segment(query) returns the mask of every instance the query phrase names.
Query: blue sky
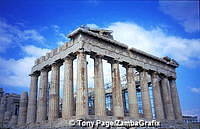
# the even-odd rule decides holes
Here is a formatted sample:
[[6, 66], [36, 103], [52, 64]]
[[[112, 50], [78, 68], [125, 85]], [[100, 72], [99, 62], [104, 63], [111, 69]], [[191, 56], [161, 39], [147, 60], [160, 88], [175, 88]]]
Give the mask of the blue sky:
[[33, 64], [35, 58], [45, 54], [48, 51], [59, 46], [60, 45], [69, 40], [64, 36], [80, 25], [86, 25], [93, 27], [111, 29], [115, 32], [113, 34], [115, 39], [128, 45], [145, 51], [160, 57], [165, 56], [169, 56], [177, 60], [180, 64], [180, 66], [177, 70], [177, 85], [182, 107], [184, 114], [199, 115], [200, 117], [200, 84], [199, 80], [200, 66], [200, 42], [199, 9], [199, 4], [196, 0], [190, 1], [152, 1], [146, 0], [142, 2], [138, 1], [128, 0], [123, 2], [119, 0], [106, 1], [100, 0], [76, 0], [72, 1], [56, 0], [58, 1], [48, 0], [41, 1], [36, 0], [32, 1], [22, 0], [0, 0], [0, 83], [0, 87], [2, 87], [8, 92], [20, 93], [23, 91], [28, 91], [29, 80], [28, 75]]

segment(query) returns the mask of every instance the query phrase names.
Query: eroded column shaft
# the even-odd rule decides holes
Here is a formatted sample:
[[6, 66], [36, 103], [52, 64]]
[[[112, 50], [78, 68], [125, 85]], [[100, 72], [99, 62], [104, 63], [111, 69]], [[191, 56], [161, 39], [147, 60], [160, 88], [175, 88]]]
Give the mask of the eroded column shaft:
[[73, 104], [74, 106], [74, 102], [73, 85], [73, 59], [71, 57], [67, 57], [66, 59], [65, 57], [64, 66], [64, 78], [63, 95], [63, 102], [62, 113], [62, 117], [65, 119], [67, 119], [74, 115]]
[[40, 79], [39, 94], [38, 100], [37, 111], [37, 122], [39, 122], [43, 121], [47, 119], [47, 96], [48, 80], [48, 71], [46, 69], [42, 69], [41, 72]]
[[38, 81], [38, 75], [32, 74], [31, 77], [31, 81], [29, 95], [28, 104], [27, 117], [27, 121], [25, 122], [30, 123], [34, 123], [36, 120], [37, 102], [37, 97]]
[[11, 117], [10, 121], [8, 123], [10, 128], [11, 127], [12, 127], [16, 125], [18, 120], [17, 115], [14, 115], [14, 113]]
[[170, 80], [171, 92], [173, 105], [175, 117], [177, 120], [182, 120], [182, 114], [181, 107], [179, 99], [179, 97], [176, 85], [176, 81], [177, 80], [174, 79]]
[[159, 77], [157, 73], [153, 72], [155, 73], [152, 73], [152, 77], [151, 75], [152, 81], [153, 93], [154, 97], [155, 111], [156, 119], [161, 120], [165, 118], [164, 116], [164, 112], [162, 99], [160, 85], [159, 81]]
[[113, 108], [113, 115], [119, 117], [123, 117], [124, 115], [124, 110], [123, 106], [122, 93], [121, 82], [120, 78], [119, 63], [117, 62], [112, 62], [111, 64], [112, 80], [112, 92]]
[[132, 67], [128, 67], [126, 68], [127, 76], [127, 82], [128, 92], [129, 108], [129, 115], [134, 118], [139, 118], [138, 106], [136, 92], [135, 78], [134, 71], [133, 73], [134, 68]]
[[87, 66], [86, 55], [81, 49], [77, 54], [77, 88], [76, 92], [77, 90], [76, 103], [76, 116], [79, 116], [88, 115], [88, 89], [87, 70]]
[[162, 88], [162, 93], [163, 97], [162, 95], [164, 108], [166, 118], [169, 120], [174, 120], [175, 118], [174, 114], [172, 101], [170, 88], [168, 79], [166, 78], [168, 77], [163, 77], [162, 82], [161, 80]]
[[104, 82], [103, 69], [103, 65], [102, 58], [98, 56], [97, 55], [94, 59], [94, 75], [95, 91], [95, 115], [100, 116], [104, 116], [106, 115], [105, 102], [105, 95]]
[[13, 112], [12, 107], [13, 109], [13, 99], [10, 95], [7, 99], [6, 110], [4, 117], [5, 122], [6, 121], [9, 121], [11, 119]]
[[49, 103], [48, 120], [54, 120], [60, 116], [58, 116], [59, 114], [59, 92], [60, 76], [60, 65], [59, 63], [55, 64], [57, 63], [53, 64], [52, 65], [51, 80], [51, 82], [49, 92]]
[[20, 105], [19, 110], [18, 121], [18, 125], [24, 125], [26, 122], [27, 117], [27, 113], [28, 99], [28, 93], [27, 92], [23, 92], [20, 97]]
[[0, 125], [2, 125], [2, 121], [3, 122], [6, 109], [6, 96], [4, 96], [1, 98], [0, 109]]
[[144, 118], [148, 119], [152, 119], [152, 113], [150, 99], [149, 93], [148, 82], [147, 75], [147, 71], [144, 70], [140, 72], [140, 84], [141, 88], [142, 100], [143, 110]]

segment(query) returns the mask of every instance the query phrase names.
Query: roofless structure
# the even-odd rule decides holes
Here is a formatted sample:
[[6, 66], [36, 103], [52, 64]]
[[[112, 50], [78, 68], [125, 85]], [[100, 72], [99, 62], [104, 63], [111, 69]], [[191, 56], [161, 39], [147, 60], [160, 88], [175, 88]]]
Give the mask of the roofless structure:
[[[123, 120], [137, 120], [141, 119], [146, 120], [150, 120], [155, 119], [162, 122], [161, 123], [163, 127], [177, 127], [182, 125], [182, 116], [178, 93], [176, 86], [176, 69], [179, 65], [176, 61], [168, 57], [160, 58], [137, 49], [133, 48], [128, 48], [128, 46], [113, 39], [112, 32], [113, 31], [101, 29], [94, 29], [86, 27], [79, 27], [68, 35], [71, 40], [58, 48], [37, 59], [30, 75], [31, 79], [30, 90], [28, 100], [27, 113], [23, 114], [24, 120], [19, 124], [31, 128], [38, 127], [56, 127], [69, 126], [68, 120], [76, 119], [95, 120], [114, 120], [118, 119]], [[105, 91], [102, 60], [106, 60], [111, 65], [111, 69], [110, 73], [112, 78], [112, 116], [108, 116], [106, 112], [105, 97]], [[94, 62], [94, 115], [89, 114], [88, 101], [88, 72], [86, 55], [90, 55]], [[121, 65], [126, 68], [126, 73], [129, 111], [127, 115], [125, 115], [124, 110], [119, 65]], [[60, 68], [63, 64], [64, 68], [64, 74], [63, 97], [61, 116], [59, 114], [59, 104]], [[138, 98], [136, 94], [135, 71], [139, 72], [139, 87], [141, 94], [142, 109], [143, 111], [141, 115], [138, 110]], [[73, 59], [77, 59], [77, 72], [76, 95], [74, 95], [73, 63]], [[149, 76], [152, 87], [154, 105], [155, 117], [153, 119], [152, 106], [150, 101], [148, 78]], [[51, 78], [48, 78], [48, 72], [51, 71]], [[50, 88], [48, 88], [48, 82], [51, 82]]]

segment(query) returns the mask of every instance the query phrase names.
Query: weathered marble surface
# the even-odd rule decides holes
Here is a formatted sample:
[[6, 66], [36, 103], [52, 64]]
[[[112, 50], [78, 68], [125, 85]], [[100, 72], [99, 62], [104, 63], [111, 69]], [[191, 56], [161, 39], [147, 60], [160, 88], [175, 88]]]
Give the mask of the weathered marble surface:
[[79, 28], [73, 32], [68, 36], [72, 38], [72, 40], [71, 41], [56, 49], [55, 49], [49, 53], [47, 53], [47, 55], [40, 58], [35, 61], [35, 65], [32, 69], [32, 73], [36, 71], [40, 71], [43, 67], [48, 66], [54, 63], [56, 60], [63, 59], [70, 53], [74, 53], [80, 49], [84, 49], [86, 51], [90, 54], [92, 52], [103, 55], [105, 56], [104, 60], [105, 59], [111, 58], [116, 59], [121, 63], [126, 62], [135, 66], [139, 66], [145, 69], [150, 70], [156, 71], [159, 73], [165, 74], [165, 75], [174, 77], [175, 79], [176, 75], [175, 68], [179, 66], [178, 65], [175, 61], [171, 60], [167, 61], [165, 59], [159, 58], [139, 50], [134, 48], [128, 48], [128, 46], [112, 39], [105, 38], [105, 37], [89, 31], [81, 28]]

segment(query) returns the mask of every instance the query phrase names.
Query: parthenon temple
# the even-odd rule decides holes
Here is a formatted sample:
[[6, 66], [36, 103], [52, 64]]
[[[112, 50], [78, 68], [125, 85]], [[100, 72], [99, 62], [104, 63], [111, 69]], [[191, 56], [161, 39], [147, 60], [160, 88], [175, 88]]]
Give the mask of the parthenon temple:
[[[157, 120], [163, 122], [167, 125], [171, 123], [182, 123], [182, 114], [176, 84], [176, 69], [179, 65], [175, 60], [168, 57], [160, 58], [134, 48], [130, 48], [125, 44], [119, 42], [113, 39], [112, 30], [97, 29], [81, 26], [69, 34], [70, 41], [55, 49], [47, 53], [43, 56], [35, 60], [35, 63], [30, 74], [30, 89], [29, 94], [23, 93], [20, 98], [18, 119], [16, 127], [39, 128], [39, 125], [44, 125], [43, 128], [58, 127], [65, 124], [62, 121], [73, 119], [92, 119], [113, 120], [117, 119], [124, 120], [136, 120], [140, 119], [149, 120]], [[109, 88], [106, 88], [104, 74], [103, 61], [107, 61], [110, 67], [111, 82]], [[88, 88], [88, 70], [94, 70], [94, 88]], [[64, 77], [62, 93], [60, 93], [60, 67], [64, 66]], [[94, 69], [88, 68], [88, 65], [86, 56], [89, 56], [94, 62]], [[76, 87], [74, 84], [74, 60], [77, 59]], [[120, 76], [120, 71], [119, 67], [125, 68], [126, 72], [125, 76]], [[122, 80], [126, 80], [125, 86], [122, 86]], [[60, 104], [60, 94], [62, 94], [62, 104]], [[110, 105], [105, 101], [110, 100]], [[51, 77], [48, 76], [51, 70]]]

